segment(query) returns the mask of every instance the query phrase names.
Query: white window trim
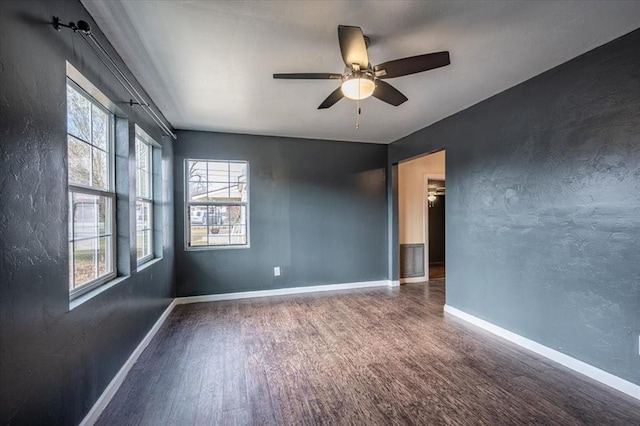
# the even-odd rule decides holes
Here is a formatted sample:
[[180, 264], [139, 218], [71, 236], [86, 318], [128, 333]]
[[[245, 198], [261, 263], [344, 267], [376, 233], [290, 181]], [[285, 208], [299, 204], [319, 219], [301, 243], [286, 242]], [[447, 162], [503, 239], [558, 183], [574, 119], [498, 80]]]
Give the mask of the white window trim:
[[[148, 203], [150, 207], [149, 211], [150, 213], [149, 219], [150, 225], [148, 230], [150, 237], [150, 253], [146, 256], [137, 259], [137, 231], [137, 217], [135, 222], [136, 230], [136, 251], [137, 265], [138, 267], [154, 259], [154, 201], [153, 192], [154, 188], [153, 181], [153, 165], [154, 145], [146, 135], [141, 133], [142, 132], [136, 125], [136, 131], [134, 141], [136, 144], [138, 140], [148, 148], [148, 153], [147, 157], [148, 161], [148, 180], [150, 197], [148, 198], [138, 196], [137, 189], [137, 181], [136, 184], [136, 209], [138, 201]], [[136, 180], [137, 178], [138, 165], [137, 160], [137, 151], [134, 147], [135, 158]], [[144, 231], [148, 229], [143, 229]]]
[[[90, 281], [80, 286], [69, 290], [69, 299], [73, 300], [86, 293], [112, 280], [117, 277], [117, 266], [116, 262], [117, 256], [116, 203], [115, 180], [115, 114], [94, 97], [88, 90], [78, 84], [68, 75], [65, 83], [71, 87], [108, 115], [109, 119], [108, 127], [109, 133], [108, 141], [109, 149], [108, 157], [109, 179], [109, 185], [110, 191], [95, 188], [84, 185], [74, 184], [67, 182], [68, 208], [69, 214], [73, 214], [73, 210], [71, 193], [79, 193], [110, 198], [111, 210], [110, 237], [111, 235], [111, 260], [112, 272], [103, 276]], [[69, 221], [71, 228], [68, 238], [68, 245], [82, 239], [74, 240], [74, 221], [72, 216]], [[67, 144], [69, 135], [85, 143], [91, 143], [69, 133], [67, 128]], [[69, 262], [75, 262], [75, 256], [70, 252], [68, 258]], [[71, 269], [75, 274], [75, 265], [72, 265]], [[93, 93], [98, 90], [93, 87], [91, 87]]]
[[[250, 247], [250, 194], [251, 190], [250, 175], [250, 165], [249, 161], [243, 160], [211, 159], [185, 158], [183, 164], [184, 171], [183, 175], [184, 181], [184, 240], [184, 247], [185, 251], [220, 250], [246, 249]], [[246, 164], [247, 202], [193, 202], [189, 200], [189, 188], [188, 161], [216, 162], [239, 163]], [[236, 205], [245, 206], [246, 210], [246, 244], [208, 245], [190, 246], [191, 237], [190, 232], [190, 206], [227, 206], [229, 205]]]

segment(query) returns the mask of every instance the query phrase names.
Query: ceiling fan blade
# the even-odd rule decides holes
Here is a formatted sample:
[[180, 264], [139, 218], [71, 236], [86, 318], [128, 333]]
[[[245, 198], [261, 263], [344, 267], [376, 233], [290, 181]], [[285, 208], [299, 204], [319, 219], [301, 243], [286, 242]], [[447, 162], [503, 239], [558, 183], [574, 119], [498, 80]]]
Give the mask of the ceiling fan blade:
[[328, 96], [318, 108], [319, 109], [324, 109], [328, 108], [332, 106], [337, 102], [344, 97], [344, 95], [342, 91], [342, 87], [340, 86]]
[[369, 64], [366, 44], [363, 33], [360, 27], [339, 25], [338, 28], [338, 35], [341, 53], [344, 61], [347, 67], [352, 68], [352, 64], [358, 64], [361, 70], [366, 70]]
[[376, 87], [373, 93], [373, 96], [385, 102], [394, 106], [399, 106], [409, 99], [399, 91], [389, 84], [380, 80], [376, 80]]
[[273, 74], [273, 79], [342, 79], [342, 74], [330, 73], [281, 73], [279, 74]]
[[398, 77], [408, 75], [425, 71], [445, 66], [450, 64], [450, 59], [449, 52], [445, 51], [398, 59], [386, 62], [374, 67], [374, 74], [380, 79]]

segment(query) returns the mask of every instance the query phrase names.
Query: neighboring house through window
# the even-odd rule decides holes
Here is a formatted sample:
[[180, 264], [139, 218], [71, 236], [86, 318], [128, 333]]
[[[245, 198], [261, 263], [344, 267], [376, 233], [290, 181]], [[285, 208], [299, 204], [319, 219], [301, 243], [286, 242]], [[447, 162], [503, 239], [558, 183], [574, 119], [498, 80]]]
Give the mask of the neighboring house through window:
[[248, 162], [241, 161], [204, 160], [186, 159], [185, 163], [186, 199], [185, 205], [186, 229], [186, 249], [247, 247], [249, 243], [249, 222], [248, 218], [249, 210], [249, 181], [248, 177], [249, 167]]

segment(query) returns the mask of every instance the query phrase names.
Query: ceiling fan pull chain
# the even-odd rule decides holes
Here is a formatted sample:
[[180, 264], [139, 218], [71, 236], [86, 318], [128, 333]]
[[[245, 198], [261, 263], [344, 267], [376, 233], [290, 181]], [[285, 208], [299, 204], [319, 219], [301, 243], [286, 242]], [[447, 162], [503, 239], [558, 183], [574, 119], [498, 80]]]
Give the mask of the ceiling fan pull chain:
[[360, 106], [360, 83], [358, 86], [358, 96], [356, 102], [356, 129], [359, 129], [359, 124]]

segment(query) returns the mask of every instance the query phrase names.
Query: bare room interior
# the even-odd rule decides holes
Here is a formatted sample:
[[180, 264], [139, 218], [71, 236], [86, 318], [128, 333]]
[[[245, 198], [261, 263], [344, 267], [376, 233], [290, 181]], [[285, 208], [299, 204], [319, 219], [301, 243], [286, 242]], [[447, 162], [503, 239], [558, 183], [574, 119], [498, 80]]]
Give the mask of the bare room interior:
[[419, 1], [3, 0], [0, 4], [0, 248], [0, 425], [534, 425], [640, 425], [640, 1]]

